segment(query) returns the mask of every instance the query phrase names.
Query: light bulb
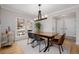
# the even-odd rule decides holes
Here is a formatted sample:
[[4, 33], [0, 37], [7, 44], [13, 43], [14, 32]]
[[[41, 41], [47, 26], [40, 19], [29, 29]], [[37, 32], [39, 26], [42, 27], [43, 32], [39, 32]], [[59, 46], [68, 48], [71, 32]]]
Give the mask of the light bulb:
[[44, 16], [41, 17], [44, 18]]
[[44, 16], [47, 17], [47, 15]]

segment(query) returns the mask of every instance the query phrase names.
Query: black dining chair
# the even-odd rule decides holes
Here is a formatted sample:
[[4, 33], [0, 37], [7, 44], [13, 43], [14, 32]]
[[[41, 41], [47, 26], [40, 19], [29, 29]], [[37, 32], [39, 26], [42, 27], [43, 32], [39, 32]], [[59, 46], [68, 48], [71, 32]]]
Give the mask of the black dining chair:
[[[41, 37], [35, 34], [34, 37], [34, 38], [37, 43], [35, 47], [38, 45], [39, 45], [39, 52], [41, 52], [46, 46], [46, 44], [45, 39], [44, 39]], [[45, 46], [42, 50], [41, 47], [42, 41], [45, 45]]]
[[[34, 40], [34, 33], [33, 35], [32, 30], [28, 30], [28, 42], [29, 40], [30, 39]], [[26, 43], [31, 44], [29, 42]]]

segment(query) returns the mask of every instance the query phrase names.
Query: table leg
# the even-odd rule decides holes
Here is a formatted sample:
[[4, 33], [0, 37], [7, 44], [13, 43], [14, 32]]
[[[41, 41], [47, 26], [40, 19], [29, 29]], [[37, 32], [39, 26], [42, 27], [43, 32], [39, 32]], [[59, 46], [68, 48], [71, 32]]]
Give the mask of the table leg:
[[49, 47], [49, 39], [48, 37], [47, 46], [44, 51], [45, 53], [46, 51]]

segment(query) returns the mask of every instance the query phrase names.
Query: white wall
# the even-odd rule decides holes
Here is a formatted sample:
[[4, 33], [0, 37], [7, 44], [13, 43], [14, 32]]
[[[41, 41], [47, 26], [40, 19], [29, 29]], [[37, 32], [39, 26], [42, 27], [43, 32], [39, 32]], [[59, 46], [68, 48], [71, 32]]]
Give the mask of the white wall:
[[[1, 5], [0, 7], [0, 21], [1, 21]], [[1, 22], [0, 22], [0, 23], [1, 23]]]
[[57, 20], [57, 32], [62, 34], [63, 33], [65, 32], [67, 36], [71, 36], [76, 37], [76, 28], [75, 30], [76, 23], [75, 25], [76, 21], [75, 23], [76, 17], [74, 16], [76, 16], [74, 12], [74, 15], [69, 15], [63, 16]]
[[65, 17], [64, 21], [65, 25], [65, 31], [67, 36], [77, 37], [76, 36], [76, 14], [72, 15], [74, 16], [68, 15], [70, 16]]
[[[75, 24], [76, 23], [75, 20], [76, 20], [76, 15], [74, 9], [69, 9], [69, 10], [62, 11], [55, 14], [52, 13], [52, 14], [48, 14], [48, 19], [46, 20], [41, 21], [41, 24], [42, 24], [42, 30], [43, 32], [56, 32], [56, 20], [55, 17], [58, 17], [58, 20], [57, 20], [57, 32], [61, 34], [63, 33], [63, 28], [64, 28], [64, 32], [66, 32], [66, 34], [67, 36], [73, 36], [73, 37], [76, 37], [76, 29], [75, 26], [77, 25]], [[66, 15], [66, 16], [62, 16], [62, 15]], [[70, 10], [72, 10], [71, 12]], [[70, 11], [70, 12], [69, 11]], [[67, 12], [67, 13], [66, 13]], [[68, 13], [69, 12], [69, 13]], [[73, 14], [73, 15], [72, 14]], [[54, 16], [55, 15], [55, 16]], [[64, 21], [64, 22], [63, 22]], [[64, 27], [63, 27], [64, 26]]]
[[0, 7], [0, 28], [1, 26], [1, 5]]
[[11, 29], [11, 30], [15, 32], [15, 37], [16, 35], [16, 22], [17, 24], [16, 19], [18, 17], [20, 17], [26, 20], [27, 22], [27, 20], [31, 20], [27, 15], [19, 13], [13, 12], [9, 10], [3, 9], [2, 7], [1, 14], [2, 26], [1, 30], [2, 30], [3, 33], [9, 25]]
[[52, 23], [53, 21], [49, 15], [48, 18], [45, 20], [40, 21], [42, 26], [41, 29], [41, 31], [46, 32], [52, 32], [53, 31], [53, 27]]
[[0, 7], [0, 28], [1, 26], [1, 5]]
[[[0, 43], [1, 41], [1, 23], [0, 25]], [[0, 23], [1, 21], [1, 6], [0, 8]], [[1, 43], [0, 46], [1, 48]]]
[[77, 8], [76, 13], [76, 44], [78, 44], [79, 46], [79, 8]]

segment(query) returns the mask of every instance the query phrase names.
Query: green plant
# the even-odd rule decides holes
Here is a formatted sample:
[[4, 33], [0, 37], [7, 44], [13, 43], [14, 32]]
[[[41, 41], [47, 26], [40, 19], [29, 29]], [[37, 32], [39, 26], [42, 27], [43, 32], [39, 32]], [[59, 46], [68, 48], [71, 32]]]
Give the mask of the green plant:
[[40, 32], [41, 26], [40, 22], [36, 22], [35, 25], [37, 33], [38, 32]]

